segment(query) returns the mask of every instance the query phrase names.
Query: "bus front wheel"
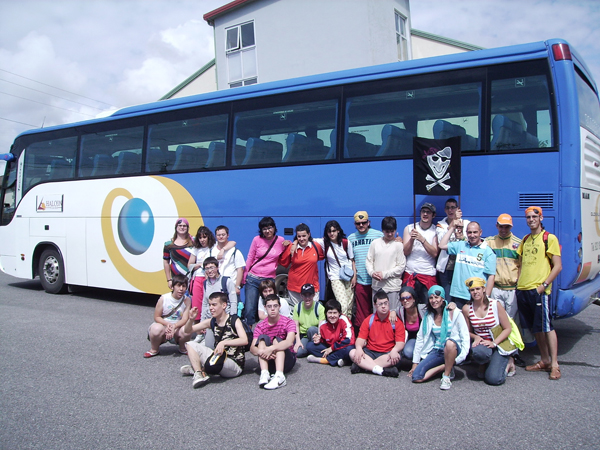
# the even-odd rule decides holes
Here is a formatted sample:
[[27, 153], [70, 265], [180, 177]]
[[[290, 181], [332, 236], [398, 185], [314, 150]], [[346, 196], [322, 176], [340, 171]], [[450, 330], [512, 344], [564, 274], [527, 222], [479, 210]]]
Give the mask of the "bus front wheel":
[[54, 249], [45, 249], [41, 255], [38, 272], [39, 274], [42, 286], [46, 292], [53, 294], [65, 293], [67, 290], [67, 285], [65, 284], [64, 265], [62, 258], [58, 251]]

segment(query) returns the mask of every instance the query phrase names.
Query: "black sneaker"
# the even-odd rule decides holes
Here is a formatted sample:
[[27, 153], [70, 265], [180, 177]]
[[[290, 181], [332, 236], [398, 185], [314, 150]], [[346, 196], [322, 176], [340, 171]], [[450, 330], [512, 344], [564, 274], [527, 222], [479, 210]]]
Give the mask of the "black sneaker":
[[386, 367], [388, 368], [384, 368], [383, 371], [382, 375], [386, 377], [392, 377], [396, 378], [399, 376], [399, 372], [397, 368], [395, 367]]
[[526, 367], [527, 364], [525, 362], [518, 354], [513, 354], [515, 355], [512, 355], [516, 366], [521, 367]]
[[361, 372], [362, 370], [356, 363], [352, 363], [351, 368], [350, 370], [351, 374], [356, 374]]

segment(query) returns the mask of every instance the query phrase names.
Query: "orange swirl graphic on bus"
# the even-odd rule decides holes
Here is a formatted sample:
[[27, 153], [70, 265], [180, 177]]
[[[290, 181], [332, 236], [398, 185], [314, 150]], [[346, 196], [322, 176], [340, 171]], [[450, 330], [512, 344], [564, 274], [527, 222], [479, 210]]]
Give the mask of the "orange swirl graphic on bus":
[[[169, 291], [164, 270], [150, 271], [142, 271], [132, 266], [122, 254], [117, 244], [112, 219], [112, 209], [114, 201], [121, 196], [128, 200], [120, 211], [118, 219], [118, 233], [119, 241], [126, 251], [133, 255], [141, 255], [147, 250], [154, 239], [165, 241], [173, 235], [154, 236], [155, 232], [154, 216], [150, 207], [146, 201], [133, 195], [130, 191], [124, 188], [115, 188], [109, 192], [104, 201], [101, 212], [101, 227], [106, 249], [109, 257], [114, 266], [127, 282], [141, 291], [150, 293], [161, 294]], [[190, 223], [190, 232], [194, 232], [203, 222], [200, 212], [194, 200], [187, 190], [178, 183], [168, 178], [155, 176], [149, 177], [160, 182], [167, 190], [170, 195], [157, 194], [155, 190], [143, 190], [152, 192], [152, 200], [154, 204], [164, 205], [174, 201], [177, 209], [177, 216], [187, 218]], [[161, 262], [161, 255], [152, 254], [147, 256]]]

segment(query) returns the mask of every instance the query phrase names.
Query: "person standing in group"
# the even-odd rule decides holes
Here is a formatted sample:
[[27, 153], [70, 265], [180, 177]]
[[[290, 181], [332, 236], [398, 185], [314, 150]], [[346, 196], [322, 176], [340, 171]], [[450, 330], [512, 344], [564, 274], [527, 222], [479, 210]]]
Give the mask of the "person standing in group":
[[[238, 302], [241, 301], [241, 291], [245, 266], [245, 261], [241, 252], [237, 247], [229, 248], [229, 228], [223, 225], [218, 225], [215, 230], [215, 234], [217, 242], [217, 247], [219, 251], [223, 251], [223, 255], [222, 259], [218, 259], [219, 263], [219, 272], [224, 276], [231, 278], [235, 284], [235, 291], [238, 298]], [[238, 314], [235, 312], [231, 312], [231, 314]]]
[[517, 296], [518, 308], [525, 322], [522, 326], [531, 329], [535, 336], [541, 357], [540, 361], [526, 367], [526, 371], [541, 371], [550, 372], [549, 378], [556, 381], [562, 377], [558, 362], [558, 347], [557, 336], [552, 323], [550, 309], [552, 284], [562, 269], [561, 249], [557, 237], [545, 231], [543, 225], [543, 209], [534, 205], [525, 210], [527, 223], [531, 233], [524, 237], [521, 244], [517, 250], [522, 259], [521, 270], [517, 286]]
[[[463, 231], [465, 227], [469, 224], [469, 220], [462, 219], [462, 212], [458, 207], [458, 202], [453, 198], [449, 198], [445, 204], [446, 217], [442, 219], [437, 223], [436, 230], [438, 243], [440, 242], [448, 230], [450, 224], [456, 219], [463, 222], [457, 222], [457, 226], [450, 238], [450, 242], [458, 241], [465, 239]], [[446, 249], [442, 249], [439, 253], [436, 266], [437, 274], [440, 285], [444, 288], [447, 300], [450, 298], [450, 289], [455, 265], [456, 255], [449, 255]]]
[[383, 237], [374, 240], [371, 244], [368, 253], [366, 264], [367, 271], [372, 278], [372, 290], [376, 292], [381, 289], [386, 292], [390, 306], [390, 321], [395, 322], [400, 305], [399, 293], [402, 286], [402, 277], [406, 264], [406, 260], [403, 249], [403, 244], [395, 240], [397, 225], [396, 218], [389, 216], [383, 219], [381, 225], [383, 233]]
[[179, 274], [185, 276], [188, 274], [188, 265], [192, 249], [194, 245], [192, 237], [189, 233], [189, 222], [184, 218], [180, 218], [176, 220], [175, 229], [175, 233], [170, 241], [165, 242], [163, 252], [163, 265], [169, 289], [173, 290], [172, 279], [173, 275]]
[[331, 288], [336, 299], [340, 303], [342, 310], [340, 313], [351, 319], [354, 300], [354, 294], [353, 289], [356, 283], [356, 267], [355, 267], [353, 250], [349, 243], [343, 230], [338, 222], [334, 220], [331, 220], [326, 223], [323, 238], [316, 238], [313, 240], [323, 247], [325, 254], [325, 266], [328, 280], [331, 284]]
[[[264, 300], [268, 295], [277, 294], [276, 286], [274, 280], [268, 279], [260, 282], [259, 289], [260, 298], [258, 306], [258, 313], [259, 321], [267, 318], [267, 311], [264, 305]], [[292, 311], [289, 304], [285, 298], [280, 298], [280, 315], [285, 317], [292, 318]]]
[[404, 286], [410, 286], [414, 288], [418, 298], [418, 303], [425, 304], [427, 300], [429, 288], [437, 283], [436, 276], [436, 258], [438, 254], [438, 242], [437, 238], [436, 227], [433, 223], [433, 219], [436, 215], [436, 209], [433, 204], [426, 202], [420, 207], [420, 222], [407, 225], [404, 230], [404, 253], [406, 257], [406, 267], [402, 281]]
[[[496, 273], [493, 287], [490, 298], [496, 300], [500, 301], [510, 318], [514, 319], [517, 324], [519, 323], [518, 307], [516, 297], [516, 287], [519, 276], [521, 263], [519, 255], [517, 251], [522, 241], [511, 232], [513, 225], [512, 217], [508, 214], [501, 214], [497, 219], [496, 225], [498, 232], [497, 236], [490, 236], [484, 240], [492, 249], [496, 255]], [[525, 367], [525, 363], [520, 358], [516, 352], [512, 357], [518, 365]]]
[[370, 225], [369, 214], [365, 211], [358, 211], [354, 216], [354, 223], [357, 231], [349, 235], [348, 239], [353, 251], [356, 271], [355, 294], [355, 312], [352, 318], [355, 329], [359, 329], [363, 322], [373, 311], [373, 292], [371, 286], [372, 280], [367, 271], [366, 266], [366, 261], [369, 249], [372, 241], [383, 236], [381, 231], [372, 229]]
[[275, 222], [271, 217], [263, 217], [259, 222], [258, 226], [259, 230], [259, 235], [254, 237], [249, 250], [244, 275], [245, 299], [244, 312], [243, 316], [247, 324], [251, 326], [256, 323], [259, 299], [259, 288], [262, 281], [275, 279], [279, 256], [283, 253], [284, 249], [290, 242], [285, 240], [282, 236], [277, 236], [277, 230]]
[[279, 263], [283, 266], [289, 268], [287, 284], [290, 302], [290, 306], [294, 306], [302, 302], [301, 289], [304, 284], [313, 284], [315, 291], [314, 297], [315, 301], [319, 301], [319, 288], [318, 261], [324, 259], [323, 250], [319, 244], [313, 241], [308, 225], [301, 223], [296, 228], [296, 234], [293, 245], [287, 246], [279, 258]]
[[216, 240], [211, 230], [207, 226], [202, 226], [198, 228], [194, 241], [194, 245], [190, 253], [190, 257], [188, 263], [188, 268], [192, 273], [189, 291], [192, 297], [192, 307], [198, 308], [198, 316], [193, 318], [195, 321], [199, 321], [202, 308], [202, 304], [204, 292], [203, 284], [206, 278], [203, 267], [203, 263], [206, 258], [211, 256], [223, 258], [224, 251], [231, 249], [236, 245], [236, 241], [229, 241], [223, 250], [219, 251], [216, 246]]

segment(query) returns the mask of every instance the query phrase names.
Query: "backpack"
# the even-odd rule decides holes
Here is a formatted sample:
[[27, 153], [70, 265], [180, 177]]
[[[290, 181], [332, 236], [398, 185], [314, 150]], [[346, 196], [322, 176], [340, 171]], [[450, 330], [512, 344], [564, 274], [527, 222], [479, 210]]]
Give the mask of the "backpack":
[[[229, 277], [223, 276], [221, 278], [221, 292], [227, 295], [228, 295], [227, 284], [228, 279], [229, 281]], [[206, 292], [207, 287], [207, 283], [208, 279], [206, 279], [203, 283], [204, 291]]]
[[[369, 329], [370, 329], [375, 317], [375, 313], [373, 313], [370, 318], [369, 323]], [[392, 328], [395, 332], [395, 323], [391, 323], [392, 327]]]
[[[243, 348], [245, 353], [249, 351], [253, 341], [253, 332], [251, 328], [245, 321], [240, 319], [248, 340], [248, 342]], [[231, 324], [235, 330], [236, 323], [239, 318], [237, 315], [233, 314], [231, 315], [232, 319]], [[216, 325], [216, 320], [213, 316], [210, 323], [211, 329], [213, 332]], [[236, 332], [237, 335], [237, 329]]]
[[[318, 313], [318, 307], [320, 303], [319, 301], [314, 301], [314, 312], [317, 319], [319, 318]], [[297, 306], [297, 311], [298, 317], [300, 316], [301, 308], [303, 302], [299, 302]]]
[[[550, 233], [548, 231], [544, 230], [542, 238], [545, 246], [545, 255], [549, 262], [551, 269], [553, 269], [553, 265], [552, 258], [549, 258], [547, 252], [548, 254], [548, 243], [549, 235]], [[532, 234], [528, 234], [523, 238], [522, 242], [523, 248], [524, 246], [526, 241], [531, 235]], [[562, 245], [559, 245], [559, 247], [562, 251]]]

